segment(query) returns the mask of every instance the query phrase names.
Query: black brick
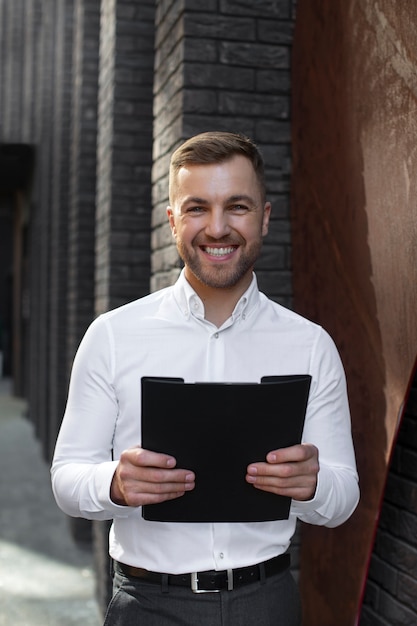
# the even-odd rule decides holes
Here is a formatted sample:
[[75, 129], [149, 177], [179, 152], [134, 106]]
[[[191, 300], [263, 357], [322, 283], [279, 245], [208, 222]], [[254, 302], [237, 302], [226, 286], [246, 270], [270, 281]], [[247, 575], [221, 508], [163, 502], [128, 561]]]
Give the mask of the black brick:
[[282, 44], [290, 46], [292, 45], [294, 26], [292, 22], [288, 21], [281, 21], [270, 19], [268, 20], [260, 19], [257, 24], [258, 41], [267, 43]]
[[225, 64], [241, 66], [265, 68], [287, 69], [290, 65], [290, 57], [288, 47], [263, 44], [235, 43], [230, 43], [224, 40], [220, 45], [220, 61]]
[[256, 36], [256, 25], [254, 20], [246, 18], [220, 16], [215, 13], [186, 13], [184, 19], [184, 34], [192, 38], [196, 38], [203, 37], [223, 40], [250, 41], [254, 41]]
[[220, 11], [223, 13], [228, 13], [232, 15], [247, 15], [257, 17], [262, 16], [263, 18], [270, 17], [275, 17], [289, 19], [292, 14], [292, 6], [290, 0], [283, 0], [279, 1], [273, 0], [256, 0], [256, 3], [252, 0], [220, 0]]
[[381, 613], [390, 625], [415, 626], [417, 622], [417, 614], [415, 610], [412, 610], [402, 604], [388, 594], [381, 592]]
[[214, 93], [224, 89], [235, 90], [244, 90], [253, 94], [255, 83], [255, 70], [246, 68], [233, 68], [217, 64], [201, 63], [186, 63], [184, 66], [184, 87], [190, 86], [199, 87], [212, 88]]
[[255, 93], [237, 92], [229, 92], [223, 91], [219, 93], [219, 112], [224, 115], [235, 115], [244, 111], [256, 118], [263, 117], [274, 117], [283, 119], [287, 119], [289, 115], [289, 105], [288, 98], [281, 96], [271, 96], [267, 97]]

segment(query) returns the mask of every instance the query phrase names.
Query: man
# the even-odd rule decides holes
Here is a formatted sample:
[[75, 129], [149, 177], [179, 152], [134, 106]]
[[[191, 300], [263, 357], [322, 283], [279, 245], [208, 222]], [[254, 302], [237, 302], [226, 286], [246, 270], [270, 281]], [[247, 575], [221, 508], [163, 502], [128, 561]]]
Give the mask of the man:
[[[253, 268], [268, 230], [271, 206], [266, 200], [262, 156], [250, 139], [233, 133], [211, 132], [194, 136], [177, 149], [171, 158], [168, 218], [184, 268], [176, 284], [98, 317], [87, 331], [74, 362], [66, 411], [57, 443], [52, 469], [53, 490], [59, 506], [69, 515], [101, 520], [113, 519], [110, 535], [110, 554], [115, 564], [114, 595], [107, 612], [105, 626], [144, 624], [148, 626], [231, 626], [294, 626], [301, 623], [299, 598], [286, 555], [298, 518], [306, 522], [334, 527], [348, 519], [357, 505], [359, 492], [343, 368], [333, 342], [323, 329], [270, 300], [258, 290]], [[244, 523], [175, 523], [147, 521], [142, 516], [142, 506], [186, 497], [199, 481], [192, 468], [177, 467], [174, 457], [140, 448], [140, 383], [142, 376], [181, 377], [187, 382], [259, 382], [264, 375], [311, 374], [312, 380], [301, 445], [269, 451], [264, 461], [249, 464], [245, 480], [254, 488], [293, 498], [288, 520]], [[253, 414], [253, 438], [257, 436], [257, 416]], [[277, 420], [287, 419], [277, 408]], [[213, 464], [219, 462], [213, 449]], [[200, 408], [195, 405], [195, 420]]]

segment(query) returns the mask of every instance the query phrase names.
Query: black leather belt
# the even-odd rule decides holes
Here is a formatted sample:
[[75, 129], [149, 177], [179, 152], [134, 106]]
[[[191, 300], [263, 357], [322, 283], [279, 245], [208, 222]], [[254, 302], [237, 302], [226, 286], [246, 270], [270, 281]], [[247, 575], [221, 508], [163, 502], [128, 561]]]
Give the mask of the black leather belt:
[[188, 586], [195, 593], [218, 592], [222, 590], [230, 590], [274, 575], [284, 571], [290, 567], [290, 555], [286, 553], [269, 560], [255, 565], [239, 568], [220, 571], [215, 570], [175, 575], [149, 571], [144, 569], [131, 566], [115, 561], [115, 569], [120, 571], [127, 576], [137, 578], [147, 582], [164, 585]]

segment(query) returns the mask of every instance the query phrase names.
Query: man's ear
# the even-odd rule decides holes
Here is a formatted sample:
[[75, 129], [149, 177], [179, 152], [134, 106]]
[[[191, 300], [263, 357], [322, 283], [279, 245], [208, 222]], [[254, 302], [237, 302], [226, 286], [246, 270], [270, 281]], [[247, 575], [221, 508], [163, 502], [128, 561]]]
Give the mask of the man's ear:
[[266, 202], [264, 206], [264, 209], [262, 221], [262, 236], [266, 236], [268, 233], [269, 226], [269, 222], [271, 211], [271, 204], [270, 202]]
[[172, 208], [169, 205], [166, 210], [167, 215], [168, 217], [169, 223], [173, 237], [175, 238], [176, 236], [176, 230], [174, 217]]

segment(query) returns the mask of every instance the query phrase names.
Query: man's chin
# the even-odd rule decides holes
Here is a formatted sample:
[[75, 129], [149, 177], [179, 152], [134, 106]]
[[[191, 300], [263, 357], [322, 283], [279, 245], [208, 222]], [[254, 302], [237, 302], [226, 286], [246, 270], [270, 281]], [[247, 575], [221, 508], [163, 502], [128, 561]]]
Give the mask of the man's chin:
[[197, 280], [206, 287], [217, 289], [230, 289], [236, 287], [240, 282], [244, 280], [248, 272], [231, 272], [219, 266], [219, 267], [212, 271], [194, 271], [192, 272]]

